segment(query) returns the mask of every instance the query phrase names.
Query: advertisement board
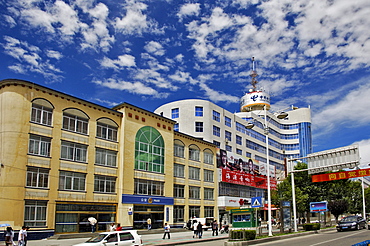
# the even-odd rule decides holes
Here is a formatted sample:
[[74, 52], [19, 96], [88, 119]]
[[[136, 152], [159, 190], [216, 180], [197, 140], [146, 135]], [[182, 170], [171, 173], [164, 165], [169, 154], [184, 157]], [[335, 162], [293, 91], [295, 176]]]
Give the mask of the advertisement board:
[[324, 212], [328, 211], [327, 206], [327, 201], [324, 201], [320, 202], [311, 202], [310, 205], [310, 212]]

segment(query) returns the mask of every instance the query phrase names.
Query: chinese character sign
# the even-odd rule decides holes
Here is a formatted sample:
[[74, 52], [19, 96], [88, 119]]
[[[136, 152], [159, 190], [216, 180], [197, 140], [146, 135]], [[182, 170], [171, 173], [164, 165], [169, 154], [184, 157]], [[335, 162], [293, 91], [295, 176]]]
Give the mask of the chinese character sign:
[[370, 169], [361, 169], [357, 170], [347, 171], [332, 173], [322, 174], [316, 175], [312, 175], [312, 182], [320, 182], [337, 180], [344, 179], [354, 178], [366, 176], [370, 176]]

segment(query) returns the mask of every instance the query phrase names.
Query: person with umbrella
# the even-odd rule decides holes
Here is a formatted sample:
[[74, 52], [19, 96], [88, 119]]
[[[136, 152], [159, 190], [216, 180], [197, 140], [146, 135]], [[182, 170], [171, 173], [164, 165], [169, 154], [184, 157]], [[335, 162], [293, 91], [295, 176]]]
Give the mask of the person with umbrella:
[[14, 232], [12, 228], [13, 227], [8, 226], [6, 229], [5, 236], [5, 240], [6, 246], [12, 246], [16, 245], [13, 240], [14, 236]]
[[96, 218], [92, 217], [89, 217], [88, 220], [89, 221], [91, 226], [92, 232], [93, 234], [95, 232], [96, 226], [95, 226], [97, 222]]

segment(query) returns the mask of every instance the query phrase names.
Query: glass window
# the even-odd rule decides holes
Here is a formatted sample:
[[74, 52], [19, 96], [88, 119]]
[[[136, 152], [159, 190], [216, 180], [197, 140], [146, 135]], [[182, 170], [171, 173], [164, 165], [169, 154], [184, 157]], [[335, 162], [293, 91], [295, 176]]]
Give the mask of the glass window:
[[176, 109], [172, 109], [171, 112], [171, 117], [172, 119], [179, 118], [179, 108], [174, 108]]
[[229, 127], [231, 127], [231, 118], [230, 118], [226, 116], [225, 117], [225, 125]]
[[62, 190], [81, 191], [85, 191], [85, 186], [86, 174], [80, 173], [71, 172], [65, 171], [60, 171], [59, 184], [59, 189]]
[[213, 164], [213, 153], [208, 150], [205, 150], [203, 154], [204, 156], [204, 163], [211, 164]]
[[49, 172], [49, 170], [48, 169], [33, 167], [27, 167], [27, 174], [26, 185], [27, 187], [40, 188], [48, 188]]
[[35, 201], [36, 200], [26, 200], [25, 203], [25, 213], [24, 220], [25, 218], [24, 224], [25, 226], [36, 227], [41, 227], [46, 226], [46, 221], [47, 205], [47, 201], [43, 201], [39, 200]]
[[184, 174], [185, 170], [184, 172], [185, 169], [185, 166], [180, 164], [174, 164], [174, 177], [183, 177], [181, 178], [185, 177], [185, 172]]
[[113, 193], [115, 193], [116, 177], [104, 176], [99, 175], [95, 175], [94, 180], [94, 192]]
[[236, 151], [236, 152], [238, 155], [242, 155], [242, 150], [237, 148]]
[[203, 122], [195, 122], [195, 132], [203, 132]]
[[200, 180], [200, 168], [193, 167], [189, 167], [189, 179]]
[[225, 139], [230, 140], [228, 141], [232, 141], [232, 136], [231, 132], [227, 131], [225, 131]]
[[200, 218], [200, 207], [198, 206], [189, 206], [190, 218]]
[[116, 167], [117, 165], [117, 153], [118, 152], [109, 150], [98, 148], [96, 148], [95, 157], [95, 163], [96, 165], [100, 165], [112, 167]]
[[237, 135], [236, 136], [236, 144], [241, 145], [242, 145], [242, 137]]
[[64, 141], [62, 141], [61, 146], [61, 158], [67, 160], [81, 162], [86, 162], [87, 154], [87, 146], [85, 145], [75, 143]]
[[209, 182], [214, 182], [214, 172], [211, 170], [209, 170], [205, 169], [204, 172], [204, 181]]
[[185, 212], [184, 206], [174, 206], [174, 212], [173, 214], [174, 222], [182, 222], [186, 221], [184, 219], [184, 210]]
[[135, 169], [147, 171], [160, 173], [164, 173], [164, 142], [163, 138], [159, 132], [153, 127], [146, 126], [139, 129], [136, 135], [135, 142]]
[[150, 180], [136, 179], [135, 178], [134, 190], [134, 194], [145, 195], [152, 195], [163, 196], [164, 194], [164, 183], [162, 182]]
[[49, 126], [53, 125], [52, 124], [52, 119], [53, 109], [48, 107], [43, 106], [33, 103], [32, 105], [31, 118], [31, 122], [32, 122]]
[[196, 161], [200, 161], [200, 152], [198, 148], [195, 146], [193, 145], [189, 147], [189, 159], [192, 160]]
[[205, 205], [204, 210], [205, 217], [214, 217], [214, 207], [210, 206], [206, 206]]
[[216, 126], [213, 126], [213, 135], [216, 136], [220, 137], [220, 128]]
[[89, 119], [78, 116], [66, 113], [65, 111], [63, 114], [63, 124], [62, 129], [78, 133], [87, 134], [88, 130], [88, 120]]
[[220, 122], [220, 113], [216, 111], [213, 111], [213, 120], [218, 121], [216, 122]]
[[179, 131], [179, 124], [177, 123], [175, 124], [174, 125], [174, 131]]
[[220, 148], [221, 144], [219, 141], [215, 141], [214, 139], [213, 144], [219, 148]]
[[184, 158], [184, 145], [182, 143], [175, 140], [174, 147], [174, 156]]
[[108, 140], [117, 141], [117, 137], [118, 127], [105, 124], [98, 122], [97, 125], [97, 137], [100, 138]]
[[190, 186], [189, 187], [189, 198], [192, 199], [200, 199], [200, 187]]
[[196, 106], [195, 109], [195, 116], [200, 117], [204, 116], [203, 115], [203, 107]]
[[182, 185], [175, 184], [174, 187], [174, 197], [177, 198], [184, 198], [185, 196], [185, 187], [186, 186]]
[[226, 152], [227, 151], [232, 152], [232, 146], [228, 145], [225, 145]]
[[50, 154], [51, 138], [35, 135], [30, 135], [28, 153], [30, 154], [48, 157], [50, 156]]
[[214, 198], [214, 189], [210, 188], [204, 188], [204, 199], [207, 200], [213, 200]]

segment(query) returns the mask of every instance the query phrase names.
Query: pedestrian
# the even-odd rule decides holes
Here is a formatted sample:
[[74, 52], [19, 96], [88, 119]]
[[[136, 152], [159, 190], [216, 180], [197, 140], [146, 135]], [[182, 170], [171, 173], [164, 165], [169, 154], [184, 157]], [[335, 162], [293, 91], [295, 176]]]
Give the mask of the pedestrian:
[[168, 239], [170, 239], [170, 226], [166, 223], [165, 222], [164, 229], [164, 234], [162, 239], [165, 239], [166, 235], [168, 235]]
[[304, 216], [302, 219], [302, 224], [305, 224], [306, 222], [306, 220]]
[[5, 236], [5, 240], [6, 246], [14, 246], [15, 244], [13, 240], [14, 238], [14, 232], [12, 228], [13, 227], [7, 227], [6, 229]]
[[152, 226], [151, 218], [149, 217], [147, 220], [147, 229], [150, 230], [151, 230]]
[[31, 228], [27, 226], [25, 230], [26, 230], [24, 242], [24, 246], [28, 245], [27, 244], [28, 234], [28, 230]]
[[116, 231], [122, 231], [122, 227], [121, 227], [120, 223], [118, 223], [116, 229]]
[[198, 235], [198, 231], [197, 227], [198, 223], [196, 219], [195, 221], [194, 219], [192, 227], [193, 233], [193, 238], [197, 237]]
[[109, 230], [112, 231], [110, 232], [116, 231], [116, 227], [115, 223], [111, 223]]
[[18, 237], [18, 246], [25, 246], [25, 242], [27, 234], [26, 227], [27, 226], [22, 226], [22, 228], [19, 232]]
[[218, 225], [217, 220], [214, 220], [212, 224], [212, 236], [216, 235], [217, 237], [218, 235]]
[[201, 222], [199, 221], [198, 225], [197, 223], [198, 238], [202, 238], [203, 226]]
[[96, 229], [96, 225], [97, 221], [96, 218], [92, 217], [89, 217], [88, 220], [91, 226], [91, 232], [94, 233]]

